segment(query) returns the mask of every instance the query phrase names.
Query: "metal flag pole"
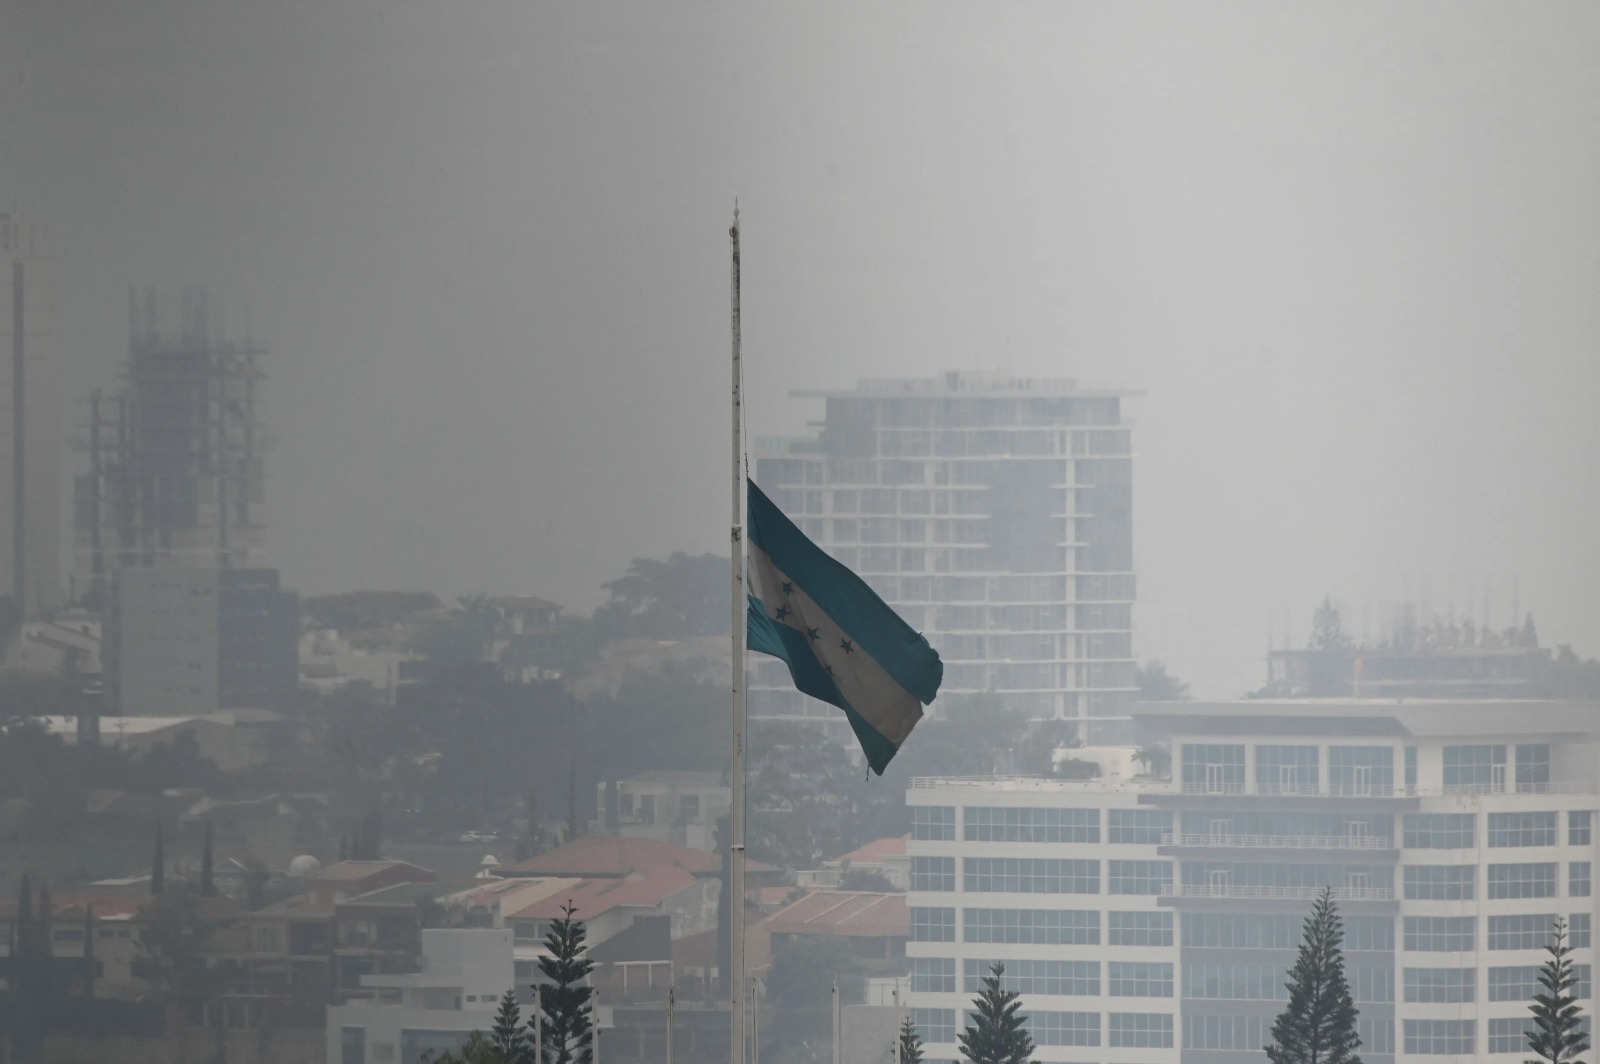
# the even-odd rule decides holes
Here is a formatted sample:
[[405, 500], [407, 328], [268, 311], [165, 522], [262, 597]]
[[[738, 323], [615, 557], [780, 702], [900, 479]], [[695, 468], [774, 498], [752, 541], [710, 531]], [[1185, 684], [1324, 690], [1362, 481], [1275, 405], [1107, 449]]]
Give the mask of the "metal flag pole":
[[674, 1011], [675, 999], [673, 983], [669, 982], [666, 1001], [666, 1035], [667, 1039], [666, 1056], [666, 1064], [673, 1064], [674, 1056], [673, 1036], [674, 1030]]
[[838, 980], [835, 976], [832, 985], [832, 1025], [833, 1031], [832, 1044], [832, 1064], [842, 1064], [842, 1037], [841, 1004]]
[[732, 663], [731, 668], [731, 710], [732, 740], [730, 830], [730, 874], [728, 907], [730, 922], [730, 971], [722, 975], [729, 990], [731, 1064], [744, 1064], [745, 952], [745, 706], [744, 695], [745, 609], [743, 521], [744, 488], [741, 467], [742, 435], [742, 370], [740, 300], [740, 238], [738, 209], [736, 201], [731, 236], [732, 427], [731, 530], [730, 550]]
[[760, 1020], [759, 1013], [760, 995], [755, 985], [753, 977], [750, 981], [750, 999], [752, 1020], [751, 1043], [751, 1064], [760, 1064]]
[[896, 978], [893, 992], [895, 1027], [893, 1038], [893, 1064], [902, 1064], [902, 1049], [900, 1031], [903, 1024], [901, 1009], [900, 992], [900, 986], [898, 978]]
[[543, 1064], [543, 1048], [542, 987], [539, 983], [534, 985], [534, 1027], [535, 1037], [534, 1058], [535, 1064]]

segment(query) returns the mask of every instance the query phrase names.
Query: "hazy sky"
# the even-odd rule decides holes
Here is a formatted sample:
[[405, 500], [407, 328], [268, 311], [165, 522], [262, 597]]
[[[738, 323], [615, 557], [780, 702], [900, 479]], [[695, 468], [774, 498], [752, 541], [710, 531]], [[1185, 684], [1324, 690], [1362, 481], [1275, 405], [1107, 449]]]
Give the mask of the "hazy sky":
[[979, 367], [1079, 377], [1135, 389], [1139, 655], [1162, 658], [1204, 696], [1231, 697], [1261, 682], [1269, 619], [1290, 610], [1296, 642], [1324, 591], [1346, 600], [1351, 629], [1430, 573], [1434, 606], [1479, 612], [1487, 578], [1497, 624], [1509, 623], [1512, 582], [1546, 638], [1600, 654], [1600, 5], [1568, 4], [562, 4], [7, 0], [0, 7], [0, 206], [53, 225], [61, 258], [61, 343], [80, 393], [125, 355], [126, 287], [208, 284], [273, 347], [263, 414], [276, 442], [268, 463], [269, 553], [303, 594], [367, 587], [536, 593], [586, 612], [633, 556], [726, 549], [727, 224], [735, 195], [745, 218], [745, 332], [753, 434], [798, 432], [820, 410], [786, 397], [788, 389]]

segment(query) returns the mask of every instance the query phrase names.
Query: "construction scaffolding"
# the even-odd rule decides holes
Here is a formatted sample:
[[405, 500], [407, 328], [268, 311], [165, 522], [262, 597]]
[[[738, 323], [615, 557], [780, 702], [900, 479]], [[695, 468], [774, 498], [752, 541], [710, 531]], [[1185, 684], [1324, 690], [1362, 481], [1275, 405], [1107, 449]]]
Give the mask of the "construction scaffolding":
[[79, 588], [100, 599], [115, 569], [166, 563], [203, 567], [249, 566], [259, 553], [263, 476], [255, 410], [260, 373], [255, 361], [264, 351], [248, 339], [228, 339], [204, 289], [188, 288], [181, 293], [176, 334], [164, 330], [154, 293], [129, 294], [129, 355], [119, 393], [108, 397], [96, 390], [91, 397], [88, 441], [89, 471], [76, 477], [74, 522], [77, 542], [77, 569], [89, 586]]

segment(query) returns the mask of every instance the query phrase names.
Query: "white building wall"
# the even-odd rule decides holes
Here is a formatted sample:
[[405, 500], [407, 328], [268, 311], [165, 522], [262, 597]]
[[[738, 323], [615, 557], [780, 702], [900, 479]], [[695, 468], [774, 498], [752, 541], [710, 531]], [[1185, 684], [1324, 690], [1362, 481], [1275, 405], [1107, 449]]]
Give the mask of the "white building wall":
[[[1100, 980], [1097, 994], [1024, 994], [1024, 1012], [1093, 1012], [1098, 1022], [1098, 1044], [1039, 1045], [1037, 1061], [1220, 1064], [1261, 1060], [1259, 1045], [1205, 1049], [1207, 1022], [1252, 1024], [1258, 1036], [1283, 1004], [1282, 979], [1316, 886], [1292, 884], [1297, 869], [1329, 874], [1346, 920], [1362, 923], [1361, 942], [1347, 942], [1347, 967], [1378, 968], [1362, 1009], [1370, 1042], [1361, 1052], [1368, 1064], [1427, 1064], [1444, 1056], [1490, 1064], [1522, 1060], [1518, 1027], [1527, 1017], [1528, 993], [1500, 993], [1510, 969], [1534, 969], [1543, 963], [1546, 920], [1557, 915], [1577, 924], [1575, 960], [1592, 977], [1600, 812], [1600, 746], [1592, 733], [1537, 733], [1542, 713], [1535, 707], [1509, 717], [1529, 732], [1375, 737], [1201, 733], [1173, 737], [1175, 782], [1142, 781], [1113, 786], [1040, 780], [916, 781], [907, 796], [912, 812], [912, 987], [908, 1003], [915, 1010], [948, 1010], [958, 1030], [973, 995], [964, 978], [965, 961], [992, 958], [1093, 962]], [[1094, 911], [1100, 923], [1099, 945], [999, 945], [969, 940], [966, 923], [976, 908]], [[964, 862], [989, 857], [1099, 861], [1098, 893], [968, 892]], [[989, 841], [974, 837], [972, 808], [1095, 809], [1101, 833], [1098, 843]], [[1244, 784], [1209, 787], [1203, 773], [1185, 780], [1183, 746], [1188, 742], [1246, 747]], [[1335, 784], [1330, 772], [1340, 747], [1381, 747], [1392, 751], [1393, 786]], [[1130, 998], [1111, 994], [1110, 965], [1138, 959], [1173, 965], [1171, 998]], [[1110, 863], [1128, 859], [1170, 864], [1172, 881], [1162, 897], [1111, 894]], [[1112, 1046], [1112, 1012], [1162, 1013], [1173, 1017], [1172, 1046]], [[1131, 947], [1111, 940], [1111, 912], [1171, 913], [1172, 945]], [[1164, 845], [1113, 842], [1111, 813], [1131, 809], [1171, 812], [1172, 832]], [[1279, 746], [1315, 747], [1316, 783], [1288, 794], [1268, 767]], [[1246, 939], [1273, 920], [1292, 923], [1295, 941], [1278, 950], [1201, 938], [1222, 919]], [[1462, 760], [1504, 747], [1505, 770], [1480, 786], [1461, 774]], [[954, 941], [929, 941], [919, 927], [919, 911], [954, 909]], [[954, 891], [930, 889], [929, 859], [953, 858]], [[1262, 993], [1238, 989], [1248, 964], [1278, 965]], [[954, 989], [930, 989], [932, 959], [953, 961]], [[1535, 768], [1548, 749], [1549, 773], [1518, 781], [1519, 744]], [[1198, 981], [1217, 973], [1195, 967], [1195, 997], [1185, 998], [1185, 963], [1222, 969], [1216, 986]], [[928, 1060], [954, 1060], [956, 1045], [930, 1038]], [[946, 839], [929, 820], [933, 808], [956, 810]], [[1429, 885], [1436, 866], [1463, 869], [1453, 886]], [[1270, 835], [1270, 825], [1313, 824], [1317, 830]], [[1416, 779], [1405, 777], [1407, 747], [1416, 749]], [[1186, 920], [1195, 925], [1193, 951], [1184, 945]], [[1435, 988], [1439, 981], [1463, 981], [1461, 990]], [[1584, 1012], [1595, 1005], [1586, 979]], [[1185, 1049], [1185, 1021], [1194, 1025]]]

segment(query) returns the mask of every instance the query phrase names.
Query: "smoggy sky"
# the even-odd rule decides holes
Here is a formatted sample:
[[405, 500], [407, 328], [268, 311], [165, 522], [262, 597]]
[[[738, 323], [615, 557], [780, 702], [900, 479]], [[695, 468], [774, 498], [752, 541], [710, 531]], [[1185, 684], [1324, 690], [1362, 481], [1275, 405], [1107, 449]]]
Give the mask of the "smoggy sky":
[[75, 398], [124, 357], [127, 286], [206, 284], [272, 348], [263, 416], [276, 443], [268, 459], [269, 556], [303, 594], [372, 587], [538, 594], [586, 612], [633, 556], [727, 549], [727, 225], [737, 195], [745, 225], [745, 330], [751, 435], [795, 433], [821, 411], [786, 391], [960, 367], [1075, 376], [1147, 393], [1134, 401], [1138, 648], [1215, 698], [1261, 685], [1270, 618], [1301, 643], [1323, 592], [1345, 601], [1347, 628], [1376, 632], [1382, 603], [1430, 588], [1435, 610], [1480, 615], [1487, 580], [1494, 623], [1510, 623], [1513, 583], [1546, 640], [1600, 655], [1600, 8], [1590, 4], [631, 4], [11, 0], [0, 9], [0, 207], [53, 226], [60, 259], [60, 343]]

